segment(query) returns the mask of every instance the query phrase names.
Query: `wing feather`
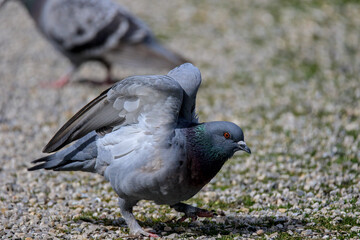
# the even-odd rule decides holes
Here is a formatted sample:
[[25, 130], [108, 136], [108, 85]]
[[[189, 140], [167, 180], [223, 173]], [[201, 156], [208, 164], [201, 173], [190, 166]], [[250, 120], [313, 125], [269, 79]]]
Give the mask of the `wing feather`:
[[117, 83], [111, 88], [107, 90], [84, 107], [69, 120], [54, 136], [42, 151], [48, 153], [58, 150], [69, 143], [82, 137], [94, 130], [103, 135], [115, 130], [122, 126], [137, 123], [140, 116], [146, 119], [146, 122], [153, 128], [159, 128], [172, 124], [177, 125], [178, 115], [182, 105], [183, 91], [179, 83], [169, 76], [134, 76]]

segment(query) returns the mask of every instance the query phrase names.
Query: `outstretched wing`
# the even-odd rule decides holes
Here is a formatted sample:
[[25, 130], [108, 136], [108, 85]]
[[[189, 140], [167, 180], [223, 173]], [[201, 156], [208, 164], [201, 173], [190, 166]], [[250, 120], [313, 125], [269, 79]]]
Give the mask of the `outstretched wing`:
[[201, 83], [201, 74], [199, 69], [190, 63], [185, 63], [170, 71], [167, 75], [175, 79], [180, 85], [183, 88], [184, 92], [183, 100], [183, 104], [181, 109], [179, 118], [181, 118], [188, 122], [197, 122], [197, 117], [195, 111], [196, 97], [198, 89]]
[[152, 33], [144, 23], [114, 2], [110, 0], [54, 0], [46, 2], [42, 12], [42, 16], [38, 19], [40, 27], [47, 37], [53, 41], [61, 50], [71, 54], [80, 54], [86, 52], [100, 52], [115, 46], [120, 42], [126, 42], [133, 44], [142, 42], [147, 38], [152, 37]]
[[117, 83], [111, 88], [100, 95], [84, 107], [69, 120], [55, 135], [45, 147], [43, 152], [49, 153], [58, 150], [69, 143], [82, 137], [94, 130], [103, 135], [119, 128], [124, 125], [138, 123], [140, 117], [145, 118], [147, 125], [154, 129], [168, 126], [173, 127], [177, 124], [178, 116], [182, 104], [183, 94], [183, 90], [179, 84], [172, 78], [168, 76], [134, 76]]

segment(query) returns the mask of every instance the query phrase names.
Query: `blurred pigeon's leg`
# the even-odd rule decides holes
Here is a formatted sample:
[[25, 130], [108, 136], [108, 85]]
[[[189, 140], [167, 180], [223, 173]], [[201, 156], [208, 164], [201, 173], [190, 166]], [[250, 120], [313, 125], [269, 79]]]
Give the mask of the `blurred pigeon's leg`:
[[145, 232], [138, 223], [134, 216], [132, 212], [133, 207], [136, 203], [138, 201], [132, 202], [134, 201], [127, 201], [121, 198], [119, 198], [119, 203], [120, 211], [122, 216], [125, 220], [130, 230], [130, 234], [137, 236], [144, 235], [142, 236], [154, 237], [158, 237], [156, 234]]
[[95, 85], [112, 85], [117, 82], [117, 81], [113, 79], [111, 70], [111, 65], [109, 63], [102, 61], [100, 62], [105, 66], [106, 70], [106, 77], [103, 81], [91, 80], [84, 80], [80, 81], [83, 83], [87, 83]]
[[117, 82], [117, 81], [113, 79], [112, 72], [111, 64], [107, 63], [104, 62], [104, 66], [106, 67], [106, 72], [107, 70], [105, 81], [104, 79], [103, 84], [111, 85]]
[[67, 73], [55, 81], [53, 82], [46, 82], [42, 83], [42, 87], [55, 88], [61, 88], [65, 86], [70, 80], [71, 76], [72, 76], [76, 69], [77, 68], [73, 67]]
[[188, 218], [190, 218], [194, 221], [198, 217], [213, 217], [217, 214], [215, 212], [195, 207], [192, 206], [187, 204], [182, 203], [178, 203], [170, 206], [170, 207], [174, 208], [176, 211], [185, 213], [185, 214], [179, 221], [181, 222]]

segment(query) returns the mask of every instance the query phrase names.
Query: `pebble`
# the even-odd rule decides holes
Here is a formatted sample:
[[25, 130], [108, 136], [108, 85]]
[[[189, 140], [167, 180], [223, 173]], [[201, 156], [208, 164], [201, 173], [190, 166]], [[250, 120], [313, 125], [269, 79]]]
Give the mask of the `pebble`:
[[172, 229], [172, 228], [168, 226], [166, 226], [165, 228], [164, 226], [164, 231], [168, 232], [173, 230]]
[[355, 232], [360, 232], [360, 227], [359, 226], [355, 226], [351, 228], [350, 231]]
[[302, 230], [301, 235], [306, 236], [310, 236], [312, 234], [312, 230], [308, 229], [303, 231]]

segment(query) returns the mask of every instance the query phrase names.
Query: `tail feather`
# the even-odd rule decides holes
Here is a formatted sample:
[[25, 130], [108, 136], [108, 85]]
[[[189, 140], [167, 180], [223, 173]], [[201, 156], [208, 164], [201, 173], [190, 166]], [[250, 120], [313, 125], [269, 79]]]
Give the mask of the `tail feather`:
[[159, 43], [155, 40], [150, 40], [141, 44], [127, 45], [122, 47], [118, 49], [107, 53], [106, 58], [110, 62], [117, 63], [126, 66], [146, 68], [171, 69], [186, 62], [190, 61], [176, 53], [164, 47]]
[[32, 171], [36, 170], [43, 169], [43, 168], [48, 170], [55, 166], [60, 162], [61, 162], [61, 159], [57, 159], [53, 156], [56, 154], [51, 154], [53, 155], [43, 157], [36, 160], [32, 161], [33, 164], [38, 163], [42, 163], [28, 169], [28, 171]]
[[97, 136], [95, 132], [93, 132], [78, 141], [73, 145], [63, 150], [48, 156], [42, 157], [31, 162], [35, 164], [41, 163], [37, 165], [28, 169], [28, 171], [32, 171], [42, 169], [58, 171], [77, 171], [96, 172], [95, 168], [97, 155], [97, 149], [96, 142]]
[[184, 58], [184, 57], [177, 53], [173, 52], [173, 51], [166, 48], [159, 43], [155, 40], [152, 41], [148, 43], [147, 42], [147, 47], [154, 57], [151, 61], [159, 61], [159, 65], [160, 63], [169, 68], [173, 68], [190, 61]]

